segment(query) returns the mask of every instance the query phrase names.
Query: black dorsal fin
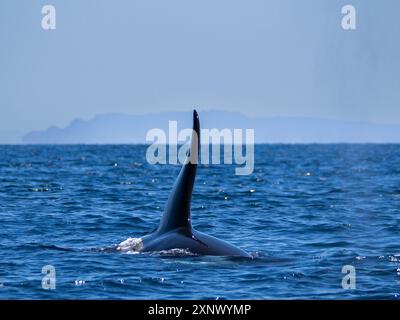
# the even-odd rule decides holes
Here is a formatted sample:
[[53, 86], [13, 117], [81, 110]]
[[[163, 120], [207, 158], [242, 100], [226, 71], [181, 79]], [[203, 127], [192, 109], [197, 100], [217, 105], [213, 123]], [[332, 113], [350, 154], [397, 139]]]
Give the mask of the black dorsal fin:
[[167, 232], [182, 227], [187, 227], [191, 228], [190, 213], [191, 202], [192, 194], [195, 178], [200, 147], [200, 127], [199, 118], [195, 109], [193, 112], [193, 132], [190, 144], [190, 151], [171, 192], [168, 199], [163, 216], [162, 216], [157, 232]]

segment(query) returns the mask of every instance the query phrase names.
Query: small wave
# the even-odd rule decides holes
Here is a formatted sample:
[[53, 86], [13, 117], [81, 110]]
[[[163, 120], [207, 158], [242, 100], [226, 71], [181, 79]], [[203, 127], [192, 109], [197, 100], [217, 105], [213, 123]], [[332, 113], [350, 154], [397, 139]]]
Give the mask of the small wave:
[[78, 286], [83, 286], [87, 283], [86, 282], [85, 280], [81, 280], [77, 279], [76, 281], [75, 279], [75, 285]]
[[105, 253], [109, 253], [116, 252], [117, 250], [118, 245], [115, 245], [107, 247], [93, 248], [88, 251], [96, 252]]
[[144, 278], [140, 278], [140, 282], [142, 282], [152, 284], [161, 284], [165, 283], [166, 279], [167, 278], [161, 277], [142, 277]]
[[47, 187], [44, 187], [40, 188], [30, 188], [29, 190], [32, 192], [49, 192], [50, 190], [51, 189]]
[[27, 243], [29, 244], [23, 244], [18, 247], [25, 248], [36, 248], [48, 250], [66, 251], [71, 252], [71, 251], [75, 251], [74, 249], [62, 247], [50, 244], [31, 243]]
[[251, 257], [250, 259], [246, 257], [229, 257], [230, 260], [254, 264], [265, 264], [272, 265], [276, 264], [279, 265], [283, 265], [294, 262], [294, 259], [286, 257], [284, 257], [272, 256], [265, 252], [257, 251], [253, 252], [249, 252], [249, 253]]

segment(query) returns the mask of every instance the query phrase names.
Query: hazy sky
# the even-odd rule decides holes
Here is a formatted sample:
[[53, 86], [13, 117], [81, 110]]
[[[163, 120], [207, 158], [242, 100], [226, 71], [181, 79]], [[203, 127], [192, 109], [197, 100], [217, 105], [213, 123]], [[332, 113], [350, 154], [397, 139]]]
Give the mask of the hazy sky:
[[[0, 132], [10, 131], [25, 132], [34, 129], [44, 129], [51, 125], [65, 126], [73, 119], [78, 117], [86, 119], [100, 113], [121, 112], [128, 114], [191, 109], [195, 106], [200, 109], [219, 109], [244, 112], [249, 115], [276, 116], [306, 116], [381, 122], [400, 123], [400, 0], [352, 0], [341, 1], [327, 0], [248, 0], [92, 0], [50, 0], [44, 1], [0, 0]], [[355, 5], [357, 12], [357, 31], [344, 31], [341, 26], [341, 7], [346, 4]], [[53, 4], [57, 11], [57, 30], [44, 31], [41, 27], [41, 9], [44, 4]]]

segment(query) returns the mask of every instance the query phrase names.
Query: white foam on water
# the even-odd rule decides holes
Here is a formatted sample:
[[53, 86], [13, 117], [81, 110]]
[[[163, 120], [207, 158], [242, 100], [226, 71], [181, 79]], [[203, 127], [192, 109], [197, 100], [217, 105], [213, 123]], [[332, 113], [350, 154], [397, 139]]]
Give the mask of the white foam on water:
[[139, 253], [143, 248], [143, 242], [141, 238], [129, 238], [119, 244], [116, 249], [119, 251], [120, 251], [131, 254]]
[[173, 248], [175, 249], [164, 250], [153, 252], [158, 255], [175, 256], [197, 256], [199, 255], [192, 252], [188, 249], [187, 249]]

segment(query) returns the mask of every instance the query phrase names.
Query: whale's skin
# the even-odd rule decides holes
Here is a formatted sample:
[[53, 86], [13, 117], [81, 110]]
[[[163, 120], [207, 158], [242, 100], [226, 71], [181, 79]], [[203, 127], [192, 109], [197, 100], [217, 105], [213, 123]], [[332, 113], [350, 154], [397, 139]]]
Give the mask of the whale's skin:
[[217, 238], [189, 228], [182, 227], [171, 231], [159, 234], [156, 232], [148, 235], [142, 238], [143, 244], [143, 251], [159, 251], [177, 249], [184, 249], [196, 254], [201, 255], [224, 256], [231, 256], [251, 258], [252, 256], [243, 250]]
[[139, 239], [129, 239], [119, 245], [120, 250], [127, 250], [131, 247], [130, 243], [134, 244], [135, 250], [142, 252], [165, 251], [176, 249], [181, 249], [186, 250], [193, 254], [201, 255], [243, 257], [248, 258], [252, 258], [252, 256], [243, 250], [215, 237], [203, 233], [195, 230], [191, 225], [190, 212], [192, 193], [196, 174], [198, 158], [200, 146], [200, 124], [197, 112], [194, 109], [193, 116], [193, 133], [190, 145], [190, 151], [171, 192], [166, 205], [165, 210], [158, 227], [155, 231]]

